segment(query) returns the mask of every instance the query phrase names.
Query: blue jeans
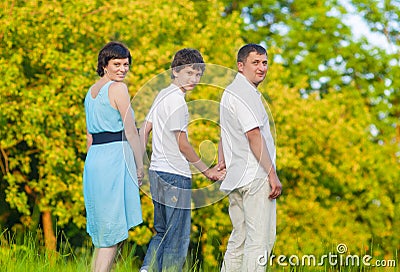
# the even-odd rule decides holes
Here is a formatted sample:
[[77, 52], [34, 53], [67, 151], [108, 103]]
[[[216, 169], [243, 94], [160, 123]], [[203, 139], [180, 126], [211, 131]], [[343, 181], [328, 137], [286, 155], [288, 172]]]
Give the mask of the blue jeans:
[[151, 271], [181, 271], [186, 259], [190, 239], [191, 219], [191, 190], [192, 182], [190, 178], [179, 175], [158, 171], [149, 170], [150, 188], [154, 206], [154, 226], [156, 234], [151, 240], [143, 263], [142, 268]]

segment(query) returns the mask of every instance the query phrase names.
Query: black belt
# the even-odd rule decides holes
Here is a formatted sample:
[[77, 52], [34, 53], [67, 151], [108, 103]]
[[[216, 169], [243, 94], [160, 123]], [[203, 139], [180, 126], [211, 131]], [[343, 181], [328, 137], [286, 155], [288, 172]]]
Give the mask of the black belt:
[[102, 144], [121, 141], [126, 141], [126, 137], [124, 131], [119, 131], [117, 132], [106, 132], [96, 133], [92, 134], [93, 142], [92, 140], [92, 145]]

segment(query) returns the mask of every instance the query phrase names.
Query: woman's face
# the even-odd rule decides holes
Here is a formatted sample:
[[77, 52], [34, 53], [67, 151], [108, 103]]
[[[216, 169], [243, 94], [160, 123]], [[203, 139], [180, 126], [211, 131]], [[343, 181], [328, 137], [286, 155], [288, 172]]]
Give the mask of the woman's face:
[[128, 58], [124, 58], [126, 59], [111, 59], [108, 63], [106, 67], [104, 68], [105, 76], [109, 78], [110, 80], [120, 82], [118, 81], [123, 81], [126, 75], [129, 70], [129, 62]]

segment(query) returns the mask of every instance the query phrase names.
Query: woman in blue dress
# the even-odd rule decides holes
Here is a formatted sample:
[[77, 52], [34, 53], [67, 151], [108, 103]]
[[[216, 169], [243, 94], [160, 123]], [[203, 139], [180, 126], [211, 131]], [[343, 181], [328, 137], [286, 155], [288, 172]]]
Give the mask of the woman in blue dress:
[[97, 72], [101, 78], [91, 86], [85, 98], [85, 107], [87, 131], [87, 145], [88, 151], [85, 163], [83, 178], [84, 197], [87, 221], [87, 230], [95, 247], [93, 266], [93, 271], [111, 271], [118, 244], [128, 238], [129, 229], [141, 223], [142, 219], [139, 191], [139, 187], [144, 176], [141, 146], [136, 126], [127, 86], [123, 81], [129, 69], [131, 62], [130, 52], [124, 44], [117, 42], [110, 42], [99, 51]]

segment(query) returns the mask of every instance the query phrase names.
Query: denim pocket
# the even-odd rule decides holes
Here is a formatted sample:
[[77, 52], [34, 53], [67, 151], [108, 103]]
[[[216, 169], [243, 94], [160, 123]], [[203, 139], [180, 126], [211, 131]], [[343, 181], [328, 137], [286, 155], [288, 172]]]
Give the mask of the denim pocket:
[[171, 207], [183, 209], [190, 209], [191, 205], [191, 178], [186, 177], [179, 175], [164, 172], [156, 171], [151, 171], [150, 176], [151, 192], [154, 200], [161, 204]]

